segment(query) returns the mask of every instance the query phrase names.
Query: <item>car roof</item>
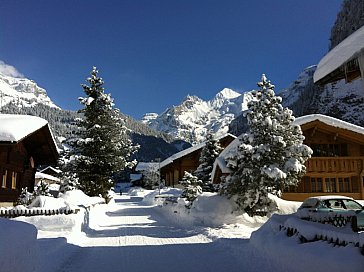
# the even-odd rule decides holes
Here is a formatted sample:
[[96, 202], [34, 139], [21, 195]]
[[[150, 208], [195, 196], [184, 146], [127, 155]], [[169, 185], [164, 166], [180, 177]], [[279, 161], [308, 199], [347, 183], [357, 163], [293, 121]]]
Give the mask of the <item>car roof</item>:
[[337, 195], [326, 195], [324, 196], [317, 196], [311, 197], [306, 199], [305, 202], [308, 199], [327, 200], [330, 199], [346, 199], [353, 200], [353, 198], [345, 196]]

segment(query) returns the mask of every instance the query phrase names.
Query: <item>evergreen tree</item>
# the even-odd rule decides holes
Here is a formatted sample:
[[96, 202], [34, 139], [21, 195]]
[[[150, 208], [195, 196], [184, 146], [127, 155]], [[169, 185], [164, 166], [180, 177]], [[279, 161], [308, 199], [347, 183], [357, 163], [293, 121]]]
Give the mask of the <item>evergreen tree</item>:
[[84, 117], [77, 119], [77, 123], [81, 130], [76, 132], [77, 138], [70, 141], [71, 149], [71, 161], [74, 166], [74, 170], [77, 176], [80, 189], [90, 196], [95, 196], [100, 195], [106, 199], [109, 191], [113, 184], [112, 178], [114, 174], [124, 169], [135, 165], [135, 161], [129, 163], [128, 159], [133, 153], [137, 151], [138, 147], [133, 145], [129, 137], [123, 120], [118, 109], [114, 108], [113, 100], [110, 95], [104, 93], [103, 82], [102, 78], [98, 77], [98, 71], [94, 66], [90, 76], [87, 80], [89, 85], [82, 85], [86, 97], [79, 99], [84, 108], [79, 111]]
[[186, 198], [187, 202], [188, 200], [190, 202], [185, 206], [190, 209], [192, 205], [194, 200], [196, 199], [198, 195], [202, 193], [202, 189], [201, 185], [203, 184], [201, 180], [200, 180], [195, 176], [190, 173], [185, 171], [184, 175], [181, 181], [180, 182], [184, 187], [184, 188], [181, 195], [182, 198]]
[[211, 132], [209, 132], [206, 137], [205, 145], [202, 149], [201, 154], [199, 160], [199, 165], [197, 169], [194, 173], [195, 176], [203, 182], [202, 187], [202, 191], [215, 191], [212, 183], [211, 176], [212, 171], [214, 162], [221, 152], [223, 150], [218, 140], [216, 140]]
[[228, 176], [225, 183], [222, 186], [222, 193], [230, 197], [236, 196], [236, 201], [240, 208], [251, 214], [258, 210], [270, 211], [272, 203], [268, 197], [268, 192], [278, 194], [285, 188], [289, 186], [296, 186], [305, 172], [304, 162], [312, 155], [312, 150], [307, 146], [303, 144], [304, 137], [300, 128], [298, 125], [293, 125], [294, 118], [291, 110], [282, 107], [280, 97], [275, 96], [274, 87], [263, 74], [262, 81], [258, 83], [260, 90], [254, 92], [255, 99], [248, 103], [248, 110], [244, 113], [248, 121], [249, 129], [247, 133], [241, 135], [241, 142], [238, 148], [238, 153], [227, 158], [227, 166], [233, 170], [233, 173]]
[[35, 193], [35, 196], [52, 196], [49, 192], [49, 184], [42, 179], [41, 180], [37, 186]]

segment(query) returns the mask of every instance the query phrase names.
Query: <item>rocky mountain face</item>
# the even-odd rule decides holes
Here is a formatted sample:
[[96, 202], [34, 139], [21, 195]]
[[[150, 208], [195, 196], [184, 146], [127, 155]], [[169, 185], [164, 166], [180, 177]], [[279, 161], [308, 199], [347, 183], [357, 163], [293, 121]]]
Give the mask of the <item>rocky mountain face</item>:
[[[24, 78], [17, 78], [4, 75], [0, 73], [0, 113], [22, 114], [38, 116], [48, 120], [57, 141], [60, 143], [62, 139], [71, 136], [78, 129], [74, 124], [74, 119], [80, 117], [78, 112], [61, 109], [48, 97], [46, 90], [38, 86], [34, 81]], [[140, 161], [151, 161], [157, 158], [164, 159], [181, 150], [190, 146], [188, 143], [178, 140], [167, 134], [155, 131], [141, 122], [135, 120], [129, 116], [123, 115], [127, 128], [129, 129], [132, 140], [140, 145], [140, 150], [134, 157]]]
[[313, 74], [317, 66], [313, 66], [304, 70], [296, 81], [288, 88], [279, 93], [283, 100], [283, 105], [293, 110], [294, 114], [296, 117], [308, 114], [318, 113], [323, 114], [337, 118], [360, 126], [364, 126], [364, 92], [362, 79], [360, 79], [347, 83], [343, 80], [330, 84], [328, 84], [321, 88], [313, 84]]
[[343, 0], [341, 11], [338, 13], [337, 18], [331, 30], [330, 43], [329, 49], [332, 49], [343, 40], [364, 25], [364, 0]]
[[[347, 83], [343, 80], [321, 87], [318, 86], [313, 83], [313, 75], [317, 66], [310, 66], [304, 70], [292, 84], [288, 88], [275, 93], [282, 97], [282, 105], [292, 110], [295, 117], [311, 114], [322, 114], [334, 117], [360, 126], [364, 126], [364, 92], [362, 80], [360, 79]], [[230, 125], [230, 134], [239, 135], [247, 130], [247, 121], [241, 114], [238, 118], [234, 119]]]
[[32, 107], [38, 104], [45, 105], [52, 108], [58, 108], [48, 96], [45, 90], [37, 85], [34, 81], [24, 78], [17, 78], [4, 75], [0, 73], [0, 105], [1, 107], [5, 106], [9, 104], [17, 105], [19, 107]]
[[150, 127], [158, 131], [162, 131], [192, 144], [195, 144], [204, 141], [208, 132], [211, 131], [218, 136], [227, 133], [229, 129], [229, 124], [246, 109], [248, 101], [252, 98], [250, 93], [241, 94], [227, 88], [216, 94], [211, 100], [205, 101], [196, 96], [187, 96], [180, 105], [169, 108], [159, 115], [155, 114], [146, 114], [142, 121]]

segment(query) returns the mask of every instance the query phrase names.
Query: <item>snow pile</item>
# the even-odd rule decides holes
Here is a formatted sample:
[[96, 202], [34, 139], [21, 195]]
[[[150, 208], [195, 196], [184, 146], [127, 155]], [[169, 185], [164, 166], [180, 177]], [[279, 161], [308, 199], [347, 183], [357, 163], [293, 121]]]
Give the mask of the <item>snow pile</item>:
[[81, 206], [88, 207], [93, 205], [105, 203], [105, 200], [101, 197], [90, 197], [86, 195], [83, 191], [79, 190], [72, 190], [66, 192], [60, 196], [69, 206]]
[[129, 195], [131, 196], [144, 197], [152, 191], [148, 190], [147, 190], [140, 187], [132, 187], [128, 192]]
[[64, 199], [60, 198], [56, 198], [48, 196], [44, 196], [40, 195], [42, 196], [37, 196], [28, 207], [29, 208], [39, 208], [52, 210], [55, 209], [62, 209], [69, 208], [69, 206], [65, 201]]
[[[70, 232], [77, 233], [81, 231], [84, 220], [86, 210], [85, 208], [106, 202], [100, 197], [89, 197], [80, 190], [71, 190], [73, 191], [68, 191], [60, 196], [60, 198], [56, 198], [45, 196], [38, 196], [28, 208], [35, 209], [49, 210], [66, 209], [72, 209], [76, 212], [68, 215], [62, 214], [47, 216], [34, 216], [26, 217], [22, 216], [16, 218], [13, 220], [26, 222], [36, 226], [37, 229], [41, 231], [64, 232]], [[23, 206], [18, 206], [14, 209], [27, 209]]]
[[330, 244], [326, 241], [317, 241], [305, 243], [301, 243], [299, 239], [299, 235], [295, 235], [288, 237], [285, 231], [280, 230], [280, 225], [285, 225], [297, 228], [299, 232], [307, 236], [306, 238], [314, 238], [315, 234], [320, 231], [329, 234], [329, 233], [341, 236], [341, 238], [347, 238], [347, 234], [352, 236], [359, 235], [344, 229], [340, 232], [333, 226], [316, 223], [307, 222], [290, 215], [273, 215], [263, 226], [251, 234], [250, 243], [259, 253], [279, 263], [284, 267], [284, 271], [295, 271], [299, 272], [314, 271], [363, 271], [364, 263], [364, 259], [360, 252], [359, 248], [351, 244], [340, 247]]
[[0, 270], [4, 272], [38, 271], [39, 258], [37, 240], [37, 230], [34, 226], [22, 222], [18, 222], [6, 219], [0, 218], [0, 257]]
[[[237, 207], [234, 198], [229, 199], [216, 193], [205, 192], [197, 197], [190, 209], [186, 208], [187, 203], [184, 198], [180, 198], [182, 191], [181, 189], [174, 188], [162, 189], [160, 196], [158, 190], [150, 191], [144, 196], [143, 203], [149, 205], [157, 205], [161, 207], [161, 212], [171, 221], [180, 225], [197, 225], [211, 227], [215, 227], [232, 224], [234, 225], [238, 224], [252, 227], [253, 228], [258, 228], [268, 220], [268, 218], [259, 216], [251, 217], [245, 213], [237, 211]], [[278, 209], [278, 213], [283, 214], [287, 214], [296, 212], [298, 207], [303, 203], [299, 202], [291, 201], [286, 201], [272, 195], [268, 196], [275, 202]]]
[[40, 231], [64, 232], [74, 232], [72, 233], [80, 232], [81, 230], [84, 218], [84, 210], [80, 210], [76, 213], [66, 215], [62, 214], [47, 216], [42, 215], [38, 216], [33, 216], [25, 217], [23, 216], [14, 218], [14, 221], [20, 221], [28, 223], [33, 225]]

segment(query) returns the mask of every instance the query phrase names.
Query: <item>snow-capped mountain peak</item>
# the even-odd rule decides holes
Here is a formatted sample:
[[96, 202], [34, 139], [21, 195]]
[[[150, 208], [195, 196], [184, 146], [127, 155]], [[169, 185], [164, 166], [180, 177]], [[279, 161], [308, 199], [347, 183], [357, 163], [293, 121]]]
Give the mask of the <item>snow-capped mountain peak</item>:
[[48, 96], [45, 90], [37, 85], [34, 81], [26, 78], [18, 78], [5, 75], [0, 72], [0, 106], [4, 106], [10, 103], [16, 104], [20, 107], [31, 107], [37, 104], [43, 104], [51, 107], [60, 108], [54, 104]]
[[217, 93], [215, 97], [215, 99], [219, 98], [232, 99], [237, 97], [241, 95], [241, 94], [233, 90], [228, 88], [224, 88], [224, 89]]
[[228, 132], [228, 127], [231, 121], [239, 115], [242, 111], [246, 109], [246, 99], [250, 99], [250, 95], [240, 94], [230, 89], [226, 88], [219, 92], [210, 100], [206, 101], [196, 96], [189, 95], [182, 101], [180, 105], [171, 107], [156, 117], [154, 114], [152, 119], [147, 115], [143, 118], [143, 122], [147, 124], [152, 128], [156, 130], [165, 132], [170, 134], [177, 138], [187, 141], [193, 144], [198, 143], [205, 140], [207, 133], [211, 130], [218, 136]]

